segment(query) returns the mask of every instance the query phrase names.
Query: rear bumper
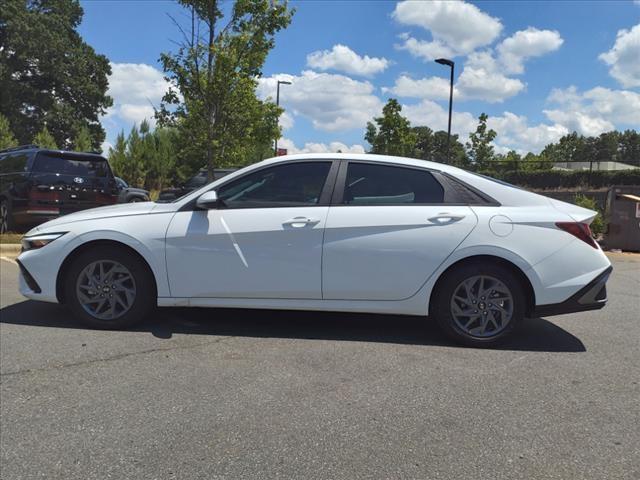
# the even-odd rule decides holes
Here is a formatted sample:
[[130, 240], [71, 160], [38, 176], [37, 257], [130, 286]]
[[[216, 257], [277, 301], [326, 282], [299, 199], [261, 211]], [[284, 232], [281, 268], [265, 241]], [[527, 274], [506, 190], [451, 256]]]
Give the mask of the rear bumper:
[[604, 307], [607, 301], [606, 288], [606, 283], [612, 271], [612, 267], [610, 266], [568, 299], [560, 303], [536, 306], [530, 315], [536, 317], [549, 316], [600, 309]]

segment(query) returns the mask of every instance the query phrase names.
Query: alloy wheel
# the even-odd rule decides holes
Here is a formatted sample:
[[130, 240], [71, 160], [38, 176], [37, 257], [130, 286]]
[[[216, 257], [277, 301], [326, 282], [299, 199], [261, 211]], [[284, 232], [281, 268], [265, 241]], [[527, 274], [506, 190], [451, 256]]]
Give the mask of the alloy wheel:
[[513, 294], [507, 286], [499, 280], [491, 276], [485, 275], [475, 275], [461, 282], [455, 289], [450, 304], [451, 314], [458, 328], [468, 335], [481, 338], [493, 337], [503, 331], [512, 319], [514, 308]]
[[114, 320], [125, 314], [132, 306], [136, 297], [136, 286], [134, 277], [128, 269], [120, 263], [110, 260], [99, 260], [91, 263], [82, 270], [76, 282], [76, 292], [79, 303], [85, 311], [95, 318], [102, 320]]

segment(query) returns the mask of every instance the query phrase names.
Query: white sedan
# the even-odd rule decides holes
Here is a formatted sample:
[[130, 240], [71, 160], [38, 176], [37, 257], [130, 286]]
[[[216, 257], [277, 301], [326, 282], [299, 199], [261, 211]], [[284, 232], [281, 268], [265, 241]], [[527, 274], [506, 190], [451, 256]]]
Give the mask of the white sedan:
[[84, 324], [100, 328], [123, 328], [142, 320], [156, 305], [342, 311], [433, 316], [447, 334], [468, 345], [493, 345], [514, 331], [524, 318], [603, 308], [606, 301], [605, 284], [611, 271], [611, 264], [591, 235], [589, 225], [596, 212], [541, 196], [458, 168], [426, 161], [377, 155], [309, 154], [275, 158], [251, 165], [170, 203], [137, 203], [98, 208], [64, 216], [29, 231], [23, 239], [23, 252], [19, 257], [21, 294], [32, 299], [66, 304]]

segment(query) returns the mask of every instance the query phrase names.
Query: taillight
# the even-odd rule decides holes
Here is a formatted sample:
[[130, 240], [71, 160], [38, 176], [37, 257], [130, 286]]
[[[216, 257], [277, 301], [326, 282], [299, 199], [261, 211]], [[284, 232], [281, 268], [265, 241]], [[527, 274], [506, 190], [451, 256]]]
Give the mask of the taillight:
[[571, 222], [556, 222], [556, 226], [583, 241], [592, 247], [597, 249], [598, 246], [593, 237], [590, 229], [589, 225], [585, 223]]

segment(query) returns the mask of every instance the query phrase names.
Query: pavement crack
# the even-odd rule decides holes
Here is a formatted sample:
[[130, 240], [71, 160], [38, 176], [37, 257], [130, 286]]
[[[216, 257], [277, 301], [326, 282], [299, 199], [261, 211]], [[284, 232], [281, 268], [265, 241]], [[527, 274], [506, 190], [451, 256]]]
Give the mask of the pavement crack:
[[119, 354], [103, 358], [91, 359], [39, 368], [31, 368], [0, 373], [0, 378], [31, 373], [37, 373], [74, 367], [114, 361], [134, 356], [140, 356], [160, 352], [165, 352], [179, 350], [187, 350], [215, 344], [235, 338], [237, 336], [225, 336], [211, 341], [190, 345], [178, 345], [171, 347], [161, 347], [138, 351]]

